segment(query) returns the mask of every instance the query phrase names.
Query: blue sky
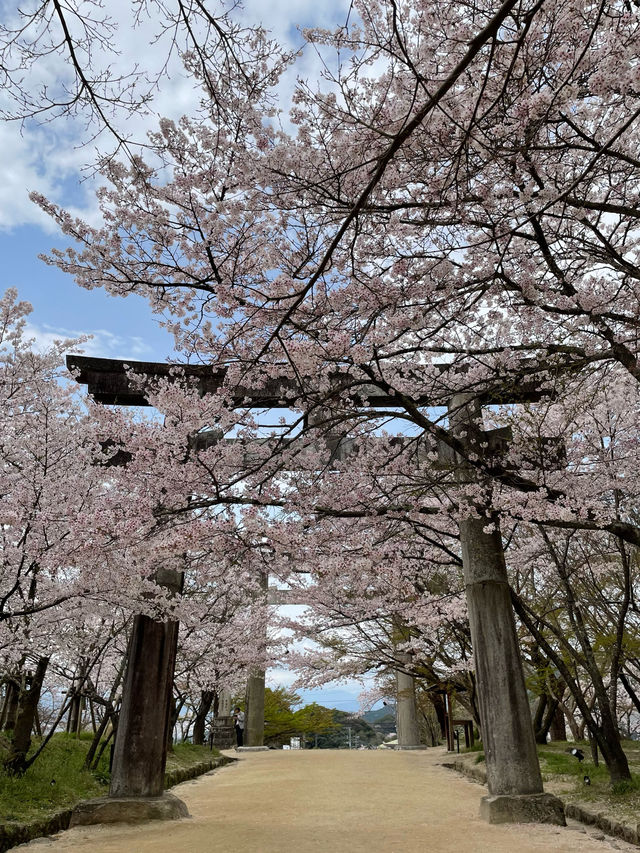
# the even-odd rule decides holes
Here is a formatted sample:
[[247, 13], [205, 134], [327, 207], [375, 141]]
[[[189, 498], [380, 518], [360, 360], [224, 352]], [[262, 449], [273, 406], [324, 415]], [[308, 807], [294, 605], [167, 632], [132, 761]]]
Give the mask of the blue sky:
[[[21, 299], [26, 299], [34, 306], [27, 330], [42, 346], [53, 339], [92, 334], [94, 339], [83, 346], [86, 354], [141, 360], [173, 360], [173, 338], [159, 326], [143, 299], [132, 295], [126, 299], [112, 297], [99, 290], [88, 291], [78, 287], [71, 277], [41, 261], [38, 256], [54, 247], [64, 249], [68, 242], [27, 198], [30, 191], [37, 191], [70, 209], [72, 213], [92, 219], [95, 215], [94, 193], [96, 185], [84, 170], [94, 155], [94, 147], [83, 145], [84, 129], [82, 122], [60, 121], [38, 126], [30, 123], [21, 128], [17, 123], [0, 124], [0, 252], [3, 260], [0, 292], [15, 286]], [[349, 0], [333, 0], [319, 5], [313, 0], [245, 0], [245, 19], [254, 23], [264, 18], [277, 39], [295, 48], [303, 43], [296, 26], [333, 26], [344, 22], [350, 5]], [[197, 103], [197, 94], [178, 66], [158, 93], [154, 107], [156, 114], [175, 117]], [[305, 701], [314, 701], [346, 711], [357, 711], [361, 686], [354, 682], [300, 693]], [[138, 57], [144, 28], [133, 36], [123, 31], [121, 62]], [[314, 52], [309, 50], [285, 86], [291, 86], [296, 72], [313, 79], [319, 70]], [[110, 13], [125, 19], [131, 5], [125, 0], [113, 0], [108, 7]], [[136, 132], [142, 136], [145, 129], [155, 127], [156, 117], [137, 117]], [[0, 0], [0, 14], [5, 23], [15, 11], [15, 3]], [[289, 681], [286, 671], [271, 672], [271, 684]], [[52, 64], [44, 73], [60, 74], [60, 67]], [[6, 96], [0, 93], [0, 107]]]
[[69, 120], [59, 120], [46, 125], [27, 124], [22, 130], [17, 124], [0, 124], [0, 144], [4, 155], [0, 160], [0, 250], [3, 261], [0, 288], [17, 287], [20, 298], [30, 301], [34, 309], [29, 321], [29, 332], [45, 345], [52, 337], [62, 338], [93, 334], [94, 340], [85, 345], [86, 353], [97, 355], [153, 360], [167, 360], [173, 352], [172, 339], [158, 325], [144, 300], [140, 297], [114, 298], [99, 290], [87, 291], [76, 285], [74, 279], [42, 261], [38, 256], [55, 248], [64, 249], [71, 243], [28, 197], [31, 191], [41, 192], [73, 213], [91, 220], [96, 217], [95, 192], [99, 182], [86, 176], [86, 165], [96, 153], [90, 146], [83, 146], [82, 125]]
[[[31, 319], [31, 331], [45, 342], [52, 336], [92, 333], [95, 340], [86, 347], [91, 354], [154, 360], [170, 359], [174, 350], [170, 336], [159, 327], [142, 298], [115, 299], [97, 291], [87, 292], [77, 287], [71, 278], [38, 260], [38, 254], [57, 246], [63, 249], [68, 242], [56, 232], [51, 222], [28, 198], [29, 191], [38, 191], [78, 215], [93, 220], [96, 215], [94, 193], [97, 185], [86, 168], [95, 158], [95, 144], [86, 144], [87, 135], [83, 121], [61, 120], [43, 124], [0, 123], [0, 247], [4, 264], [0, 288], [17, 287], [21, 298], [31, 301], [34, 309]], [[350, 0], [329, 0], [321, 5], [309, 0], [244, 0], [243, 22], [264, 23], [276, 39], [290, 48], [298, 48], [304, 43], [298, 28], [313, 26], [332, 27], [346, 20]], [[200, 96], [177, 59], [170, 66], [170, 77], [162, 82], [148, 115], [139, 114], [127, 120], [125, 126], [138, 138], [144, 138], [145, 132], [156, 127], [159, 115], [176, 118], [196, 107]], [[127, 69], [140, 59], [140, 42], [157, 34], [156, 21], [147, 22], [133, 32], [128, 25], [131, 12], [130, 0], [110, 0], [107, 12], [122, 23], [117, 43], [122, 56], [107, 58], [116, 64], [116, 70]], [[312, 79], [320, 74], [315, 52], [309, 49], [283, 82], [283, 102], [287, 103], [296, 74]], [[65, 71], [53, 55], [33, 75], [33, 88]], [[12, 0], [0, 0], [0, 19], [9, 24], [16, 7]], [[160, 63], [164, 57], [162, 41], [153, 51], [145, 51], [144, 63]], [[0, 108], [7, 105], [7, 95], [0, 90]]]
[[139, 360], [170, 360], [173, 352], [173, 342], [171, 336], [159, 326], [144, 300], [136, 295], [125, 299], [112, 297], [100, 290], [88, 291], [77, 286], [72, 277], [44, 263], [38, 256], [56, 246], [61, 248], [66, 245], [65, 241], [35, 225], [21, 225], [9, 231], [0, 231], [0, 253], [3, 259], [3, 274], [2, 291], [11, 286], [17, 288], [20, 298], [28, 300], [33, 305], [33, 312], [29, 319], [29, 332], [43, 343], [52, 338], [75, 337], [84, 334], [93, 334], [94, 340], [84, 345], [84, 349], [88, 354]]
[[[315, 702], [326, 707], [336, 708], [341, 711], [350, 712], [358, 712], [360, 709], [357, 698], [358, 688], [341, 687], [330, 687], [314, 690], [306, 690], [298, 691], [305, 705]], [[382, 703], [377, 703], [375, 707], [381, 707]], [[354, 696], [353, 690], [357, 691]]]

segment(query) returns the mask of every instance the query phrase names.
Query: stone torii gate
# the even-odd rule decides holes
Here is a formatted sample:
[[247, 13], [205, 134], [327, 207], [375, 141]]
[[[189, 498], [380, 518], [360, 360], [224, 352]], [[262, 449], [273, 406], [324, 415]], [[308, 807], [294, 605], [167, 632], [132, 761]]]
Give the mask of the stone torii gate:
[[[490, 795], [482, 799], [481, 814], [491, 822], [532, 821], [564, 824], [564, 811], [561, 801], [543, 791], [518, 644], [500, 533], [488, 507], [486, 516], [463, 519], [459, 525], [470, 625], [474, 652]], [[145, 392], [145, 381], [171, 377], [177, 367], [204, 393], [212, 393], [223, 385], [226, 371], [205, 366], [175, 365], [69, 356], [66, 363], [80, 384], [85, 384], [96, 401], [111, 405], [149, 405]], [[451, 434], [464, 453], [451, 456], [458, 478], [467, 482], [476, 475], [468, 460], [468, 453], [482, 454], [492, 435], [482, 430], [479, 405], [528, 402], [541, 399], [540, 389], [523, 383], [508, 393], [501, 386], [493, 396], [488, 390], [483, 393], [481, 402], [476, 398], [460, 395], [449, 400]], [[261, 389], [237, 387], [232, 398], [238, 406], [289, 408], [292, 397], [302, 396], [303, 390], [290, 376], [266, 381]], [[395, 408], [399, 403], [396, 398], [372, 386], [359, 389], [358, 397], [370, 406]], [[157, 797], [157, 785], [139, 785], [139, 771], [133, 769], [127, 793], [120, 792], [121, 796], [144, 798]], [[156, 659], [141, 661], [140, 665], [167, 672], [171, 667], [171, 654], [167, 646], [157, 649]], [[136, 717], [143, 709], [126, 705], [123, 697], [123, 713]], [[119, 732], [136, 731], [125, 719]], [[164, 769], [165, 752], [155, 764]], [[136, 625], [144, 633], [143, 620], [141, 616]], [[423, 400], [420, 405], [433, 405], [433, 401]], [[144, 635], [135, 642], [144, 643]]]
[[[401, 750], [427, 749], [425, 745], [421, 743], [417, 709], [415, 686], [415, 678], [407, 672], [398, 668], [395, 672], [396, 690], [396, 710], [397, 744], [395, 748]], [[295, 590], [281, 589], [274, 587], [268, 587], [268, 603], [273, 605], [298, 604], [304, 604]], [[264, 697], [265, 683], [263, 672], [261, 686], [257, 679], [250, 684], [254, 695], [258, 694], [261, 689]], [[410, 654], [403, 653], [401, 658], [404, 663], [410, 663]], [[259, 724], [256, 718], [253, 724], [256, 728]], [[265, 707], [263, 698], [261, 707]], [[249, 695], [249, 684], [246, 691]], [[250, 746], [254, 741], [249, 740]], [[247, 705], [252, 706], [250, 700]]]

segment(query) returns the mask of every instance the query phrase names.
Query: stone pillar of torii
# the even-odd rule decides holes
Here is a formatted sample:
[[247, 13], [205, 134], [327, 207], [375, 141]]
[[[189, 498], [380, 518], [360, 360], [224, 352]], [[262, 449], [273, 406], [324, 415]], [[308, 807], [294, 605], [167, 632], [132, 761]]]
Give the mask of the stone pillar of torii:
[[[487, 507], [487, 518], [470, 517], [460, 522], [460, 537], [487, 768], [489, 796], [482, 799], [481, 814], [491, 822], [541, 822], [564, 824], [564, 807], [559, 799], [543, 791], [512, 607], [500, 532]], [[147, 405], [144, 382], [173, 375], [176, 365], [69, 356], [66, 363], [80, 384], [86, 384], [95, 401], [113, 405]], [[480, 403], [472, 397], [459, 395], [449, 401], [450, 430], [465, 454], [449, 454], [457, 479], [468, 482], [476, 474], [467, 460], [472, 452], [481, 458], [492, 435], [482, 430]], [[114, 775], [119, 779], [130, 777], [127, 783], [111, 789], [109, 800], [114, 802], [118, 796], [137, 800], [142, 810], [148, 805], [150, 816], [159, 817], [157, 804], [168, 799], [157, 795], [159, 772], [154, 771], [154, 779], [145, 782], [137, 768], [129, 773], [118, 766]], [[289, 408], [292, 392], [303, 392], [290, 377], [268, 381], [261, 390], [240, 388], [235, 391], [238, 406]], [[161, 670], [165, 680], [171, 677], [175, 652], [170, 641], [150, 641], [154, 655], [130, 658], [128, 667], [136, 670], [136, 683], [152, 684]], [[130, 725], [122, 718], [116, 738], [116, 754], [125, 756], [148, 747], [138, 742], [150, 737], [149, 727]], [[398, 694], [402, 724], [398, 715], [398, 728], [408, 732], [403, 738], [417, 739], [413, 731], [415, 712], [414, 684], [399, 677], [403, 687]], [[185, 375], [198, 384], [202, 393], [213, 392], [224, 383], [225, 371], [203, 366], [180, 365]], [[495, 400], [485, 391], [482, 403], [514, 403], [540, 399], [540, 391], [522, 384], [506, 393], [501, 387]], [[394, 408], [398, 400], [372, 386], [358, 392], [369, 405]], [[134, 718], [145, 713], [135, 696], [123, 703], [121, 713]], [[152, 633], [151, 626], [139, 620], [136, 644], [143, 644]], [[100, 808], [86, 808], [86, 822], [101, 822]], [[164, 748], [158, 743], [158, 760], [153, 766], [165, 768], [166, 738]], [[181, 816], [175, 805], [169, 806], [165, 817]], [[135, 739], [122, 746], [127, 737]]]
[[[259, 750], [268, 749], [264, 744], [265, 675], [264, 666], [255, 666], [250, 668], [247, 679], [245, 698], [245, 729], [244, 746], [239, 749], [252, 750]], [[268, 572], [261, 572], [260, 585], [264, 599], [268, 604]]]
[[[415, 686], [415, 678], [405, 669], [395, 668], [394, 673], [396, 688], [396, 714], [397, 744], [395, 748], [402, 750], [427, 749], [421, 742]], [[268, 587], [268, 603], [274, 605], [303, 605], [307, 601], [300, 597], [296, 590]], [[397, 660], [408, 667], [411, 661], [411, 655], [406, 652], [395, 651], [395, 656]], [[264, 693], [265, 683], [263, 674], [262, 690]]]

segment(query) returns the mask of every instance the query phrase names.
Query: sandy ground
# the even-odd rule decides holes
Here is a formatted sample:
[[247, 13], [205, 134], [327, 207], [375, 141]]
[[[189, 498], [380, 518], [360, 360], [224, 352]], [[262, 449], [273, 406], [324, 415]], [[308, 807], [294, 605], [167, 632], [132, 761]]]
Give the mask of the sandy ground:
[[572, 822], [569, 828], [534, 825], [491, 826], [479, 820], [479, 801], [485, 789], [438, 764], [444, 757], [444, 750], [435, 749], [419, 752], [367, 751], [273, 751], [241, 755], [240, 761], [172, 790], [187, 803], [192, 818], [173, 822], [153, 822], [142, 826], [78, 827], [53, 838], [30, 843], [26, 848], [51, 848], [51, 853], [82, 851], [89, 853], [259, 853], [445, 853], [537, 853], [542, 850], [557, 853], [605, 853], [611, 849], [635, 851], [639, 849]]

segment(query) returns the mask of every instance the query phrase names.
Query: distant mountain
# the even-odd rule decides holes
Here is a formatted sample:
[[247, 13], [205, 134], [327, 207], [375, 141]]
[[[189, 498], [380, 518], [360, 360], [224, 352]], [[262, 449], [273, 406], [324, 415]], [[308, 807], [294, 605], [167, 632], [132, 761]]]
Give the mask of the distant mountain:
[[395, 717], [396, 710], [395, 705], [389, 704], [378, 709], [369, 711], [361, 716], [366, 721], [371, 724], [375, 723], [379, 720], [387, 716]]

